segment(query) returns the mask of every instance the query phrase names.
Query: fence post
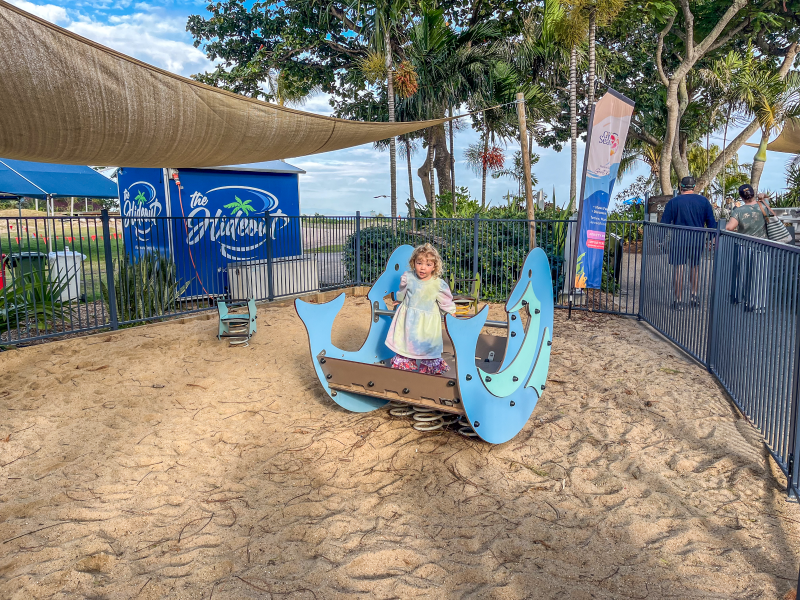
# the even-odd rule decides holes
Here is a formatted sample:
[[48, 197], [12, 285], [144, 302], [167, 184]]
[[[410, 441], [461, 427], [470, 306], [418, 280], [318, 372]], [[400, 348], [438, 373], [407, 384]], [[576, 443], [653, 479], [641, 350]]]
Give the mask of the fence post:
[[[797, 442], [800, 435], [800, 375], [798, 371], [800, 367], [800, 323], [798, 323], [795, 341], [795, 358], [794, 363], [791, 408], [789, 448], [787, 470], [787, 498], [791, 499], [793, 491], [797, 486], [797, 480], [800, 470], [800, 446]], [[799, 570], [796, 590], [800, 593], [800, 568]], [[795, 494], [796, 498], [800, 501], [800, 495]]]
[[474, 225], [473, 248], [473, 277], [477, 277], [479, 266], [478, 254], [479, 240], [479, 221], [478, 212], [474, 216]]
[[640, 269], [639, 294], [639, 301], [637, 315], [637, 320], [641, 321], [643, 319], [642, 310], [645, 300], [645, 279], [646, 267], [647, 245], [647, 237], [648, 239], [647, 229], [650, 225], [649, 220], [644, 220], [642, 230], [642, 257]]
[[718, 259], [719, 245], [721, 237], [721, 229], [720, 222], [717, 221], [713, 250], [713, 256], [714, 264], [712, 270], [712, 277], [710, 289], [709, 308], [709, 313], [707, 326], [707, 330], [706, 367], [709, 372], [712, 372], [711, 362], [714, 355], [717, 333], [716, 335], [715, 318], [717, 310], [716, 302], [717, 298], [716, 281], [717, 281], [719, 260]]
[[361, 220], [360, 211], [356, 211], [356, 228], [355, 251], [355, 262], [356, 280], [355, 284], [358, 286], [362, 285], [361, 264], [360, 242], [361, 240], [360, 236], [361, 232]]
[[270, 302], [274, 300], [273, 271], [272, 228], [272, 218], [268, 210], [266, 214], [267, 249], [267, 298]]
[[110, 223], [109, 214], [107, 209], [101, 209], [101, 217], [104, 245], [104, 253], [106, 272], [109, 312], [111, 330], [118, 330], [118, 319], [116, 295], [114, 276], [114, 269], [112, 251], [110, 239]]
[[[797, 487], [800, 468], [800, 446], [797, 441], [800, 436], [800, 319], [795, 331], [794, 358], [794, 363], [793, 367], [790, 410], [790, 425], [787, 470], [787, 496], [791, 498], [793, 488]], [[800, 587], [800, 572], [797, 579]]]

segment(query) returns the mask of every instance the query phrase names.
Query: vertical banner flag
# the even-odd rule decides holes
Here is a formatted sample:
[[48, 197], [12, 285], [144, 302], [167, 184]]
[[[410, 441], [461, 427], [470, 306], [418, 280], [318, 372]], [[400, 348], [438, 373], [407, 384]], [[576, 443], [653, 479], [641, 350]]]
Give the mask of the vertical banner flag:
[[609, 201], [617, 175], [635, 103], [614, 90], [610, 89], [594, 106], [588, 130], [581, 198], [578, 217], [580, 227], [577, 242], [574, 287], [599, 289], [601, 285]]

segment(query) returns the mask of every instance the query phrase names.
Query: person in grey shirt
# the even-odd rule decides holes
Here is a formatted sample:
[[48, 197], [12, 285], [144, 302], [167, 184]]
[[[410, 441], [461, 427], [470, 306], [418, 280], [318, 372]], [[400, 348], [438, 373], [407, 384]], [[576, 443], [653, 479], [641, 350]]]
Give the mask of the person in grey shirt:
[[[745, 312], [765, 310], [768, 288], [769, 258], [767, 252], [753, 244], [737, 242], [733, 256], [733, 271], [731, 297], [731, 302], [737, 304], [743, 299]], [[731, 216], [726, 225], [726, 230], [758, 238], [767, 238], [766, 221], [759, 205], [762, 193], [757, 200], [753, 187], [747, 183], [739, 187], [739, 194], [743, 203], [732, 211]], [[764, 202], [765, 211], [769, 211], [768, 205]]]
[[[764, 216], [759, 206], [752, 185], [746, 184], [739, 187], [739, 194], [743, 202], [741, 206], [734, 208], [726, 225], [726, 230], [733, 231], [754, 237], [767, 238], [766, 223]], [[767, 211], [769, 209], [768, 205], [764, 202]]]

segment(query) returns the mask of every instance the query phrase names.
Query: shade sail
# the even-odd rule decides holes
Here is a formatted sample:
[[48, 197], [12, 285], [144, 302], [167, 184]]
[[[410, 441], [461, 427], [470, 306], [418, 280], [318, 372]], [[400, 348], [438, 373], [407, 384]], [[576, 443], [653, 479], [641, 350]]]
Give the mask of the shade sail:
[[[777, 138], [767, 145], [767, 150], [785, 153], [797, 154], [800, 153], [800, 120], [796, 119], [788, 119], [785, 123], [783, 128]], [[746, 145], [754, 147], [758, 147], [760, 144], [748, 143]]]
[[381, 140], [442, 123], [448, 119], [400, 123], [371, 123], [331, 118], [274, 105], [201, 84], [154, 67], [76, 35], [0, 0], [0, 89], [4, 89], [0, 117], [0, 156], [45, 162], [143, 167], [201, 167], [250, 163], [315, 154]]
[[115, 183], [87, 166], [50, 164], [14, 160], [2, 158], [0, 162], [0, 193], [26, 197], [43, 198], [48, 196], [63, 197], [118, 198], [118, 191]]

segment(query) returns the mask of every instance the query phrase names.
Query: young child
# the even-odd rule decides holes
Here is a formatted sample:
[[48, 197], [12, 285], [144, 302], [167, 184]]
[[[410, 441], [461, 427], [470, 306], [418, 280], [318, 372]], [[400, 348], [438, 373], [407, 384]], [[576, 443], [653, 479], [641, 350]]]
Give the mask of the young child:
[[392, 368], [410, 371], [416, 370], [416, 361], [420, 361], [419, 373], [438, 375], [449, 370], [449, 366], [441, 357], [443, 349], [442, 330], [440, 310], [454, 315], [456, 308], [449, 286], [441, 277], [442, 269], [442, 258], [431, 244], [427, 243], [415, 248], [409, 262], [412, 270], [404, 273], [401, 279], [400, 289], [395, 300], [400, 301], [387, 336], [386, 345], [397, 354], [391, 361]]

